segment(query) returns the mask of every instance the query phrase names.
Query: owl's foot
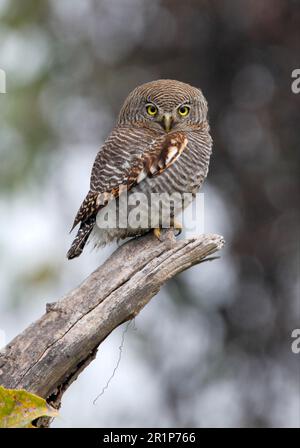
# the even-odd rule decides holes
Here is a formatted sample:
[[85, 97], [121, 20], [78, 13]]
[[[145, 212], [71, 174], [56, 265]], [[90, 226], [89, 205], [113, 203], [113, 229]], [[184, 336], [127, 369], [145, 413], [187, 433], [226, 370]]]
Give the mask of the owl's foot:
[[161, 241], [161, 236], [162, 232], [161, 228], [155, 228], [154, 227], [153, 232], [156, 238], [160, 241]]
[[[183, 228], [181, 223], [180, 223], [175, 220], [173, 220], [171, 227], [171, 228], [175, 230], [175, 236], [179, 236], [182, 232]], [[155, 228], [154, 227], [153, 232], [155, 236], [159, 241], [163, 241], [163, 233], [161, 228]]]

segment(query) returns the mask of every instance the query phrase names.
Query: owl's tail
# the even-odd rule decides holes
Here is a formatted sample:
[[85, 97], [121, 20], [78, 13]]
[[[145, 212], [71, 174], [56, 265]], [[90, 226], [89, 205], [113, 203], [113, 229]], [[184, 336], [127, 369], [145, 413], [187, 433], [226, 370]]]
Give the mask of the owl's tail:
[[72, 259], [79, 256], [82, 252], [85, 245], [93, 228], [95, 224], [95, 217], [93, 216], [81, 223], [80, 227], [76, 236], [67, 254], [67, 259]]

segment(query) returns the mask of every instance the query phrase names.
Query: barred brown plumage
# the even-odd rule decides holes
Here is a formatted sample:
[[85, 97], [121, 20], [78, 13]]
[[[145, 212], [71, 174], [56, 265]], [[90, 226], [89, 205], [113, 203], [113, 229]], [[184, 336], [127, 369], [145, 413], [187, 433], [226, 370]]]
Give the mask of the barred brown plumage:
[[[107, 207], [112, 198], [116, 198], [118, 207], [119, 196], [128, 189], [128, 197], [134, 193], [140, 192], [148, 195], [152, 193], [196, 193], [201, 186], [207, 174], [212, 145], [207, 118], [207, 103], [201, 91], [187, 84], [172, 80], [159, 80], [141, 85], [132, 91], [122, 106], [117, 124], [96, 156], [91, 175], [90, 190], [77, 213], [72, 229], [81, 223], [78, 233], [67, 255], [69, 259], [79, 256], [93, 229], [99, 246], [113, 240], [141, 234], [150, 229], [135, 229], [128, 226], [124, 228], [97, 229], [96, 220], [97, 214]], [[183, 105], [188, 105], [188, 116], [181, 117], [177, 110]], [[146, 107], [149, 103], [155, 105], [156, 116], [149, 116]]]

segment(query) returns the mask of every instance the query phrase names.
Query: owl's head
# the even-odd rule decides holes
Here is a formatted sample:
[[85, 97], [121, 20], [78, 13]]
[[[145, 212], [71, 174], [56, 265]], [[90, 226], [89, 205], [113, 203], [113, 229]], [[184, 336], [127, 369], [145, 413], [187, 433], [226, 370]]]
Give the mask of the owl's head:
[[207, 118], [207, 103], [201, 91], [200, 90], [185, 83], [174, 80], [163, 79], [143, 84], [135, 88], [128, 96], [121, 109], [118, 122], [120, 124], [129, 124], [142, 123], [160, 131], [167, 132], [178, 130], [186, 130], [190, 126], [201, 125]]

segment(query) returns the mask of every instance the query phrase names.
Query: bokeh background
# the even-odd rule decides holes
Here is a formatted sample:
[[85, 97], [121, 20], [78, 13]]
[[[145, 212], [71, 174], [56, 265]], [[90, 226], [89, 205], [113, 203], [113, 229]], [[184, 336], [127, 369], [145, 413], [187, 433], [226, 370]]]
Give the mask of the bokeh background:
[[292, 70], [300, 67], [300, 2], [283, 0], [216, 1], [136, 0], [0, 0], [0, 68], [7, 72], [7, 93], [0, 96], [0, 329], [8, 341], [44, 312], [46, 301], [53, 301], [78, 284], [116, 248], [111, 246], [99, 252], [86, 251], [78, 260], [67, 262], [65, 255], [72, 238], [68, 233], [75, 213], [88, 188], [90, 170], [97, 151], [113, 125], [122, 102], [130, 90], [140, 83], [159, 78], [175, 78], [201, 87], [208, 100], [214, 147], [209, 176], [205, 186], [205, 231], [223, 234], [228, 244], [218, 260], [193, 268], [170, 282], [136, 319], [126, 334], [121, 363], [105, 394], [93, 406], [93, 400], [102, 390], [116, 365], [124, 327], [119, 328], [100, 347], [97, 358], [65, 394], [60, 418], [55, 421], [54, 427], [164, 427], [296, 427], [300, 425], [300, 356], [291, 352], [291, 330], [300, 327], [299, 278], [299, 137], [300, 96], [291, 92]]

